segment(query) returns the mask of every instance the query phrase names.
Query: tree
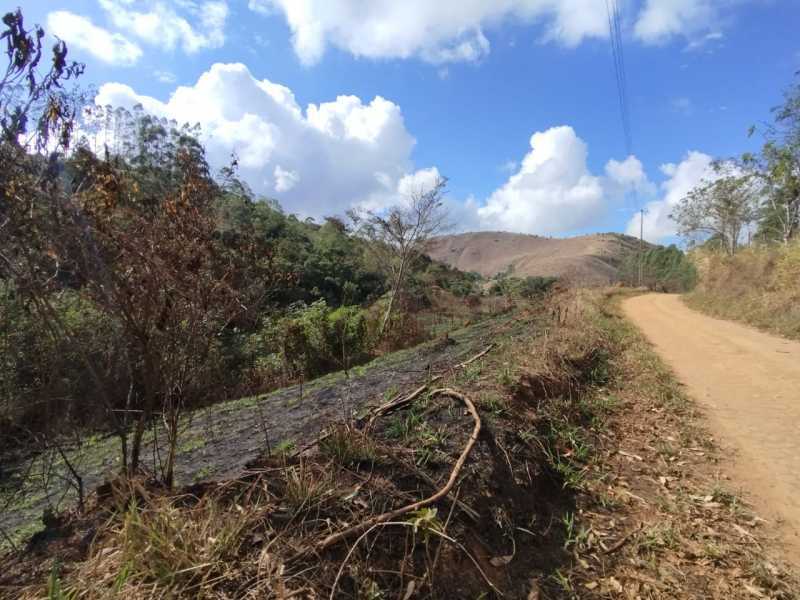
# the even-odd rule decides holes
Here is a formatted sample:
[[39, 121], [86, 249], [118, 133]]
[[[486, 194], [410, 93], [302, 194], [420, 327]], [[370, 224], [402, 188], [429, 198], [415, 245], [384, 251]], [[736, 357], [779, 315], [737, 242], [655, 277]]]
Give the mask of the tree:
[[0, 83], [0, 128], [5, 145], [18, 148], [25, 146], [41, 151], [51, 146], [51, 154], [68, 146], [79, 105], [75, 101], [75, 95], [64, 88], [65, 83], [78, 77], [84, 72], [84, 64], [67, 61], [67, 45], [60, 40], [52, 47], [50, 68], [41, 75], [38, 70], [43, 54], [42, 41], [45, 34], [41, 27], [35, 26], [32, 31], [26, 30], [22, 13], [19, 9], [15, 12], [9, 12], [2, 18], [6, 29], [0, 36], [0, 40], [5, 40], [8, 65]]
[[641, 284], [652, 290], [674, 293], [686, 292], [692, 289], [696, 283], [697, 273], [694, 264], [675, 244], [667, 247], [659, 246], [648, 248], [642, 255], [632, 254], [627, 257], [620, 266], [620, 274], [622, 279], [626, 284], [634, 286], [639, 284], [640, 266], [642, 275]]
[[800, 83], [796, 83], [784, 93], [784, 102], [772, 110], [776, 121], [767, 131], [767, 141], [761, 152], [761, 168], [768, 190], [762, 221], [762, 232], [770, 237], [776, 237], [787, 244], [800, 230]]
[[[179, 420], [183, 407], [207, 401], [221, 393], [221, 336], [232, 323], [257, 309], [277, 280], [268, 241], [244, 228], [226, 233], [219, 228], [218, 198], [246, 186], [220, 186], [211, 175], [203, 149], [191, 129], [141, 113], [114, 113], [113, 149], [106, 143], [100, 156], [83, 143], [71, 149], [73, 125], [80, 110], [80, 95], [64, 92], [63, 83], [81, 73], [83, 67], [66, 64], [66, 45], [56, 43], [50, 71], [38, 76], [43, 31], [37, 27], [32, 35], [25, 30], [20, 12], [5, 16], [9, 66], [0, 85], [2, 137], [0, 141], [0, 279], [9, 282], [58, 348], [68, 347], [80, 356], [107, 424], [120, 438], [123, 469], [130, 475], [140, 468], [144, 433], [160, 416], [167, 435], [167, 452], [160, 466], [163, 480], [172, 485]], [[78, 304], [89, 308], [113, 333], [102, 351], [82, 341], [78, 324], [65, 315], [58, 298], [74, 295]]]
[[220, 335], [233, 320], [259, 306], [273, 280], [268, 246], [244, 235], [222, 236], [217, 229], [215, 201], [221, 191], [210, 176], [204, 157], [192, 143], [187, 149], [178, 144], [173, 153], [163, 155], [164, 180], [172, 180], [154, 195], [150, 187], [139, 182], [140, 176], [149, 179], [152, 174], [128, 163], [102, 160], [87, 150], [80, 150], [71, 162], [74, 178], [69, 197], [74, 216], [70, 228], [88, 243], [73, 245], [60, 236], [53, 250], [81, 282], [80, 292], [119, 326], [122, 346], [120, 353], [131, 375], [132, 392], [126, 400], [125, 413], [134, 415], [130, 450], [126, 462], [131, 473], [139, 468], [143, 434], [159, 409], [169, 442], [162, 472], [165, 483], [172, 485], [179, 419], [184, 405], [202, 403], [220, 392]]
[[760, 171], [765, 185], [765, 199], [761, 211], [759, 233], [768, 239], [777, 239], [787, 244], [800, 230], [800, 147], [794, 148], [790, 145], [780, 145], [769, 141], [762, 150], [762, 167]]
[[367, 240], [371, 251], [384, 271], [389, 275], [391, 286], [389, 301], [380, 328], [380, 335], [385, 334], [398, 299], [403, 292], [409, 270], [413, 261], [423, 253], [429, 240], [445, 228], [447, 215], [443, 203], [447, 182], [446, 178], [438, 177], [429, 189], [421, 188], [413, 190], [403, 202], [383, 212], [369, 211], [351, 211], [350, 216], [357, 234]]
[[738, 165], [726, 161], [714, 163], [716, 178], [695, 188], [681, 200], [670, 216], [678, 224], [678, 234], [691, 241], [712, 236], [716, 236], [723, 240], [727, 253], [732, 256], [736, 253], [742, 233], [748, 225], [757, 220], [760, 189], [753, 174], [745, 171]]

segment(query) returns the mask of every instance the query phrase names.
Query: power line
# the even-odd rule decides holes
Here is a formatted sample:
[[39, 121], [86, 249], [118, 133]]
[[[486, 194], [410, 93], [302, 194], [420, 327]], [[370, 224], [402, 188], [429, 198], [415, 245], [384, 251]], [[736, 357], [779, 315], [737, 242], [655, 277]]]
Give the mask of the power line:
[[605, 0], [606, 5], [610, 38], [618, 96], [623, 133], [627, 155], [632, 155], [632, 134], [627, 89], [627, 80], [624, 59], [621, 30], [621, 21], [619, 7], [616, 0]]

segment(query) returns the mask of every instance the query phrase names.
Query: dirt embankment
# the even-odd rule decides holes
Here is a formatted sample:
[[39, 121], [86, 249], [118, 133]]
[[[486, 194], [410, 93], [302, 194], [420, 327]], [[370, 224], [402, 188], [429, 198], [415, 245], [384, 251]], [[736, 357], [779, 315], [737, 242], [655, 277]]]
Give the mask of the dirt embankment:
[[696, 250], [691, 253], [700, 275], [698, 286], [684, 298], [689, 306], [716, 317], [741, 321], [781, 336], [800, 340], [800, 239], [786, 245], [755, 246], [741, 249], [733, 258], [717, 251]]

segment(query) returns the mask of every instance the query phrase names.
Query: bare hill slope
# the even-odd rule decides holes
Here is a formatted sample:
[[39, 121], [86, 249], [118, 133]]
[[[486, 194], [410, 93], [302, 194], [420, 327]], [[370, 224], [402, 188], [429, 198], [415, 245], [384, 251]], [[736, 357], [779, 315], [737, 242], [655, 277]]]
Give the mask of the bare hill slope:
[[464, 271], [474, 271], [486, 276], [493, 276], [510, 268], [514, 276], [556, 276], [581, 285], [603, 285], [617, 281], [619, 276], [618, 268], [626, 256], [637, 251], [639, 247], [639, 240], [630, 236], [615, 233], [595, 234], [569, 238], [550, 238], [531, 235], [502, 232], [474, 232], [439, 237], [431, 241], [428, 252], [431, 257]]

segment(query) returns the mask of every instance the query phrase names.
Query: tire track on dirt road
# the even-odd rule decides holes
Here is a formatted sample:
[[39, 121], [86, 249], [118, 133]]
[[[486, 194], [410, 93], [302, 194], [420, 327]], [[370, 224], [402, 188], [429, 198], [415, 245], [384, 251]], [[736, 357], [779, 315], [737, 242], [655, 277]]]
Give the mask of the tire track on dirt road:
[[779, 522], [779, 530], [787, 546], [787, 559], [800, 565], [800, 343], [779, 338], [740, 324], [708, 317], [687, 307], [678, 295], [648, 294], [627, 299], [623, 304], [623, 310], [653, 344], [659, 354], [673, 369], [692, 397], [701, 405], [708, 418], [710, 429], [722, 446], [733, 450], [730, 472], [735, 484], [742, 486], [757, 512], [771, 522]]

